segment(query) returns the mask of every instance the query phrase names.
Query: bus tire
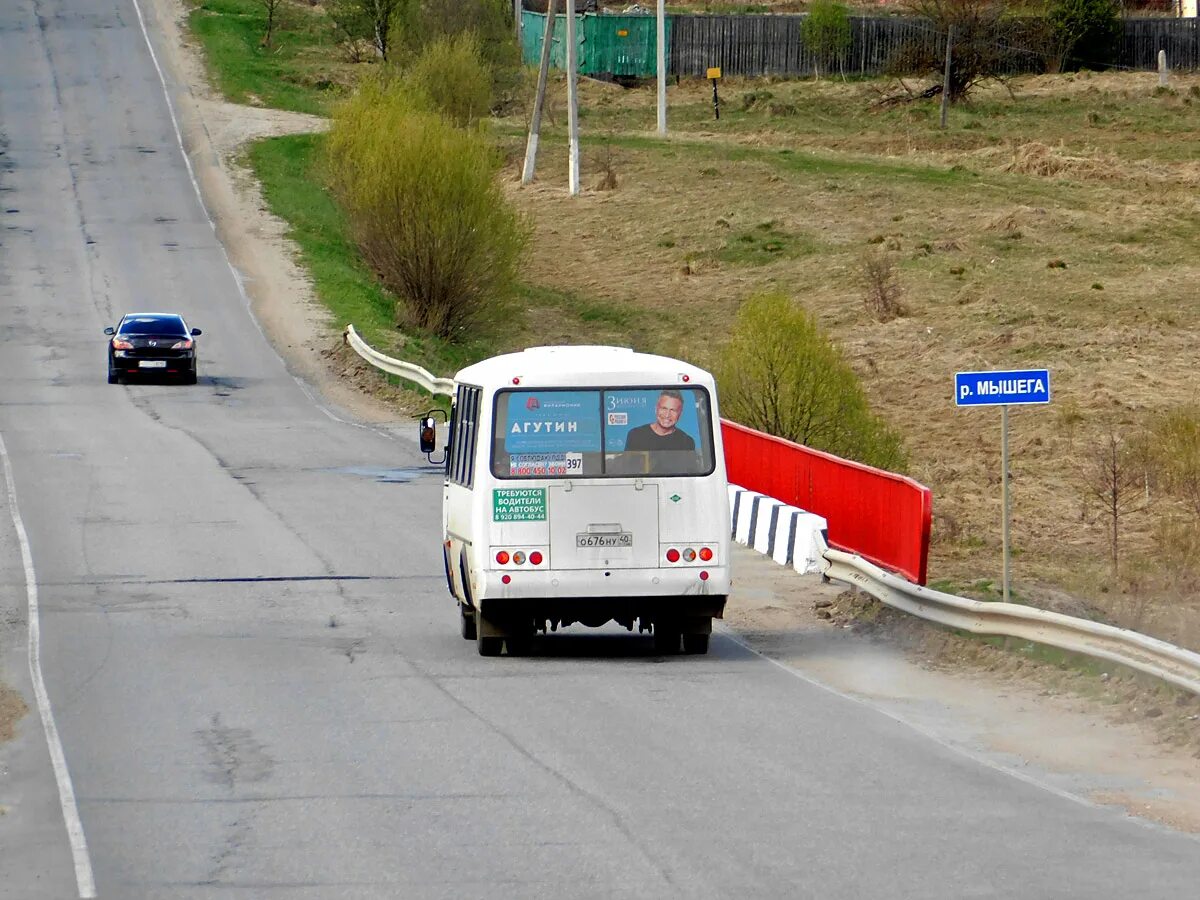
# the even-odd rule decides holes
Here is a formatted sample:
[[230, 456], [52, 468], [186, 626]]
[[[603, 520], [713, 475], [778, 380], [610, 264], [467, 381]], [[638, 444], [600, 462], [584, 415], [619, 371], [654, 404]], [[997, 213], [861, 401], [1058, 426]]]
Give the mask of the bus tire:
[[478, 652], [480, 656], [493, 657], [501, 655], [504, 642], [504, 634], [497, 634], [495, 628], [482, 615], [479, 611], [474, 610], [474, 622]]
[[536, 632], [536, 627], [530, 617], [516, 617], [508, 623], [506, 638], [507, 651], [509, 656], [524, 656], [529, 655], [532, 649], [532, 642]]
[[710, 636], [708, 633], [685, 633], [682, 638], [684, 654], [702, 655], [707, 653], [709, 648]]
[[468, 605], [459, 602], [460, 620], [460, 629], [463, 639], [471, 641], [476, 640], [477, 635], [474, 611]]
[[679, 652], [681, 635], [679, 628], [671, 624], [655, 622], [653, 632], [655, 652], [661, 655], [672, 655]]

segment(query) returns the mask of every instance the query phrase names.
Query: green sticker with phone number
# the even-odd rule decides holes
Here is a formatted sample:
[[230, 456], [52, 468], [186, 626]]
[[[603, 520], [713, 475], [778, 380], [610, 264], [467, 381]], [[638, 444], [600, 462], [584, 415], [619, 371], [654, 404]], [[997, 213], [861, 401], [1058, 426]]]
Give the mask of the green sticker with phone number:
[[493, 522], [546, 521], [546, 488], [541, 488], [493, 489]]

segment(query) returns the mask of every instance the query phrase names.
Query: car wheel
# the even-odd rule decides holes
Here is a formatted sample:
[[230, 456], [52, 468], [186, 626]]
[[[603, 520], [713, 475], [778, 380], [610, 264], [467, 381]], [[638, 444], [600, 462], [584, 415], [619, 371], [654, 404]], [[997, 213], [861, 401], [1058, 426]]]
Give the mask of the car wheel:
[[119, 376], [115, 370], [110, 366], [108, 369], [107, 382], [109, 384], [119, 384], [120, 380]]
[[182, 383], [188, 385], [193, 385], [197, 384], [197, 372], [192, 371], [184, 375], [182, 379]]

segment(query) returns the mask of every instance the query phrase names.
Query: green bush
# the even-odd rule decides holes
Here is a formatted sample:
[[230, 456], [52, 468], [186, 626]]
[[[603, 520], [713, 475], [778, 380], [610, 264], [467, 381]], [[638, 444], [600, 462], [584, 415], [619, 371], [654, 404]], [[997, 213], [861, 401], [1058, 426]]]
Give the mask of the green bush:
[[814, 0], [801, 24], [801, 30], [804, 43], [816, 60], [816, 73], [819, 79], [823, 68], [827, 73], [835, 63], [839, 62], [850, 48], [852, 39], [848, 7], [834, 0]]
[[1053, 0], [1049, 9], [1048, 18], [1063, 56], [1062, 69], [1067, 72], [1083, 68], [1094, 69], [1105, 68], [1115, 60], [1122, 34], [1121, 5], [1117, 0]]
[[511, 312], [517, 273], [530, 234], [527, 222], [506, 200], [498, 179], [501, 160], [483, 131], [456, 128], [444, 115], [427, 110], [422, 100], [395, 78], [375, 78], [364, 83], [353, 97], [335, 111], [327, 146], [331, 187], [346, 211], [351, 230], [363, 254], [384, 285], [399, 298], [398, 321], [447, 340], [461, 340], [482, 333]]
[[837, 347], [823, 334], [815, 318], [788, 297], [778, 293], [758, 295], [742, 304], [730, 339], [713, 368], [718, 381], [722, 414], [742, 424], [820, 450], [893, 471], [904, 470], [906, 460], [900, 437], [873, 414], [859, 380]]
[[494, 99], [500, 101], [517, 88], [521, 71], [521, 54], [516, 42], [512, 21], [512, 0], [408, 0], [409, 10], [394, 20], [392, 41], [410, 56], [418, 55], [428, 44], [465, 34], [475, 34], [480, 54], [490, 71]]
[[408, 88], [428, 98], [431, 108], [439, 110], [460, 126], [469, 126], [488, 114], [492, 97], [492, 74], [481, 58], [478, 37], [471, 31], [454, 36], [441, 38], [425, 46], [405, 72], [405, 78]]

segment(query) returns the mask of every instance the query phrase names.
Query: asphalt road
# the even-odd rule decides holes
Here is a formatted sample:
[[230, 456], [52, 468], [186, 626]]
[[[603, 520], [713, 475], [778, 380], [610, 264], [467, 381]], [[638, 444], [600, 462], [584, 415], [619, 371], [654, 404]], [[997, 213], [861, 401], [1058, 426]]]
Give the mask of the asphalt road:
[[[1079, 803], [949, 750], [874, 710], [818, 688], [717, 634], [709, 657], [658, 658], [648, 638], [578, 630], [540, 640], [533, 658], [482, 659], [458, 636], [456, 611], [444, 592], [438, 539], [440, 484], [409, 440], [342, 420], [295, 381], [257, 328], [194, 191], [132, 0], [8, 0], [0, 5], [0, 424], [38, 585], [41, 662], [99, 897], [757, 897], [1194, 897], [1200, 873], [1196, 840]], [[0, 897], [77, 897], [81, 871], [37, 710], [0, 755]], [[178, 310], [203, 331], [199, 386], [105, 384], [103, 327], [133, 308]], [[0, 488], [0, 675], [37, 706], [27, 655], [31, 621], [17, 522]]]

